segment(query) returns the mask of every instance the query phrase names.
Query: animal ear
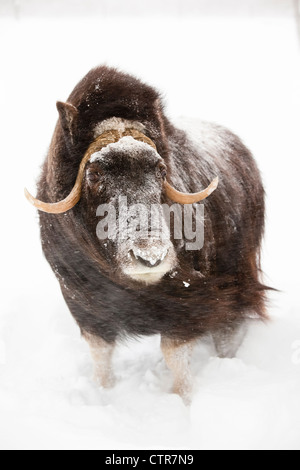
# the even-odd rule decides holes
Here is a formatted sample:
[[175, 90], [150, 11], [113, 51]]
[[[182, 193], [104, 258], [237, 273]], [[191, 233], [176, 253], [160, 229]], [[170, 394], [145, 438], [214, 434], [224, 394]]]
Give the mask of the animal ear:
[[61, 126], [65, 134], [66, 139], [71, 141], [72, 144], [74, 144], [75, 131], [76, 129], [78, 115], [79, 113], [77, 108], [71, 104], [57, 101], [56, 105], [59, 113]]

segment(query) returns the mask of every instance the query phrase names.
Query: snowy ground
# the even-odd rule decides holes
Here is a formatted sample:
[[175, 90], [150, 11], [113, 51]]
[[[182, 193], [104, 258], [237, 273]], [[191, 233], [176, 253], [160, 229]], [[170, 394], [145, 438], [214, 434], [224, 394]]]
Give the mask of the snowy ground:
[[[0, 449], [108, 449], [125, 448], [274, 449], [300, 449], [300, 394], [299, 207], [299, 144], [300, 73], [296, 23], [292, 17], [265, 19], [228, 18], [127, 20], [22, 21], [2, 20], [0, 26], [1, 61], [0, 88], [0, 118], [2, 159], [1, 184], [2, 215], [1, 234], [0, 366]], [[217, 360], [210, 344], [199, 344], [193, 358], [195, 389], [191, 408], [186, 408], [178, 397], [168, 394], [172, 379], [162, 360], [157, 337], [120, 346], [114, 360], [118, 383], [112, 391], [99, 390], [90, 380], [92, 365], [87, 349], [63, 302], [58, 286], [41, 254], [36, 214], [23, 198], [24, 184], [34, 193], [34, 182], [49, 143], [56, 119], [55, 100], [65, 100], [75, 84], [93, 65], [105, 62], [136, 74], [164, 91], [170, 117], [182, 115], [216, 121], [230, 127], [242, 137], [254, 153], [262, 170], [268, 197], [268, 221], [263, 261], [268, 283], [284, 291], [273, 297], [270, 311], [273, 321], [268, 325], [254, 325], [235, 360]]]

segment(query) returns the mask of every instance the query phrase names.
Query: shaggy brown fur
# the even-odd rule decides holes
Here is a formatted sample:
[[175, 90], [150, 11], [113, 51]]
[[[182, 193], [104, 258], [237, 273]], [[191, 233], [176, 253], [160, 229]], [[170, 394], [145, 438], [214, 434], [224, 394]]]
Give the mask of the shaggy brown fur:
[[[264, 225], [264, 191], [259, 172], [250, 152], [236, 136], [224, 128], [210, 124], [199, 126], [199, 145], [192, 143], [184, 132], [175, 128], [165, 116], [158, 92], [134, 78], [108, 67], [98, 67], [90, 72], [76, 87], [68, 99], [69, 105], [57, 104], [60, 115], [38, 186], [38, 198], [46, 202], [57, 202], [69, 194], [74, 184], [81, 159], [94, 138], [94, 128], [100, 122], [113, 116], [141, 122], [146, 128], [145, 132], [155, 143], [168, 168], [168, 179], [179, 191], [195, 192], [209, 184], [216, 175], [220, 178], [219, 188], [205, 202], [205, 244], [201, 251], [187, 253], [180, 242], [172, 240], [178, 256], [177, 273], [167, 274], [159, 284], [150, 286], [139, 284], [121, 275], [119, 267], [113, 256], [113, 243], [106, 250], [96, 236], [96, 208], [102, 201], [92, 201], [84, 182], [82, 200], [71, 211], [61, 215], [40, 214], [42, 240], [44, 253], [60, 283], [65, 300], [82, 331], [111, 343], [122, 337], [159, 334], [173, 340], [193, 340], [209, 333], [218, 333], [241, 324], [254, 313], [263, 318], [265, 313], [264, 302], [265, 286], [261, 284], [259, 257]], [[132, 181], [143, 176], [138, 171], [144, 171], [142, 166], [126, 180], [129, 194]], [[125, 171], [121, 161], [117, 171]], [[187, 289], [182, 282], [188, 282], [191, 286]], [[162, 202], [171, 203], [162, 195]]]

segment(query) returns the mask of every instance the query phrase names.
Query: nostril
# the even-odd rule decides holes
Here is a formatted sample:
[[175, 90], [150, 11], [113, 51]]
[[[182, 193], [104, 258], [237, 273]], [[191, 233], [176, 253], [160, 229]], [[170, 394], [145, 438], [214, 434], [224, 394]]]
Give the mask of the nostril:
[[157, 260], [156, 262], [147, 260], [139, 256], [137, 256], [136, 259], [143, 265], [150, 268], [154, 268], [158, 266], [162, 263], [162, 260]]
[[142, 265], [149, 268], [154, 268], [160, 265], [165, 259], [168, 253], [168, 249], [161, 247], [155, 247], [155, 246], [150, 249], [141, 249], [135, 246], [131, 251], [131, 255]]

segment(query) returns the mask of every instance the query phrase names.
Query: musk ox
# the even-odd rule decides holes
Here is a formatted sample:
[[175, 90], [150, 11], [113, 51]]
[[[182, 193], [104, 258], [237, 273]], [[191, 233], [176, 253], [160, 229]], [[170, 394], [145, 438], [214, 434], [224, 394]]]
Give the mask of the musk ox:
[[[59, 282], [66, 302], [90, 347], [95, 366], [95, 380], [105, 388], [113, 383], [111, 360], [115, 344], [125, 338], [160, 334], [163, 354], [174, 376], [174, 391], [187, 400], [192, 386], [189, 361], [194, 341], [208, 335], [213, 337], [218, 355], [232, 357], [241, 343], [246, 325], [252, 318], [265, 318], [265, 288], [260, 279], [260, 250], [264, 227], [264, 191], [259, 171], [251, 154], [236, 135], [218, 125], [207, 123], [199, 125], [197, 142], [192, 141], [185, 132], [174, 127], [164, 112], [160, 95], [156, 90], [137, 79], [112, 68], [101, 66], [90, 71], [75, 88], [66, 103], [57, 102], [59, 118], [38, 185], [37, 199], [26, 192], [26, 196], [40, 212], [41, 239], [44, 253]], [[197, 236], [196, 211], [199, 206], [204, 210], [204, 242], [196, 249], [187, 249], [185, 237], [175, 237], [174, 228], [179, 219], [174, 216], [168, 225], [162, 208], [176, 204], [181, 208], [191, 207], [193, 232]], [[133, 214], [124, 218], [117, 202], [125, 196], [129, 208], [137, 204], [149, 223], [147, 234], [138, 222], [133, 236], [127, 228], [137, 217]], [[110, 229], [107, 218], [110, 207], [114, 208], [114, 220]], [[149, 218], [146, 208], [155, 207]], [[99, 236], [106, 228], [107, 237]], [[179, 217], [180, 226], [187, 222]]]

